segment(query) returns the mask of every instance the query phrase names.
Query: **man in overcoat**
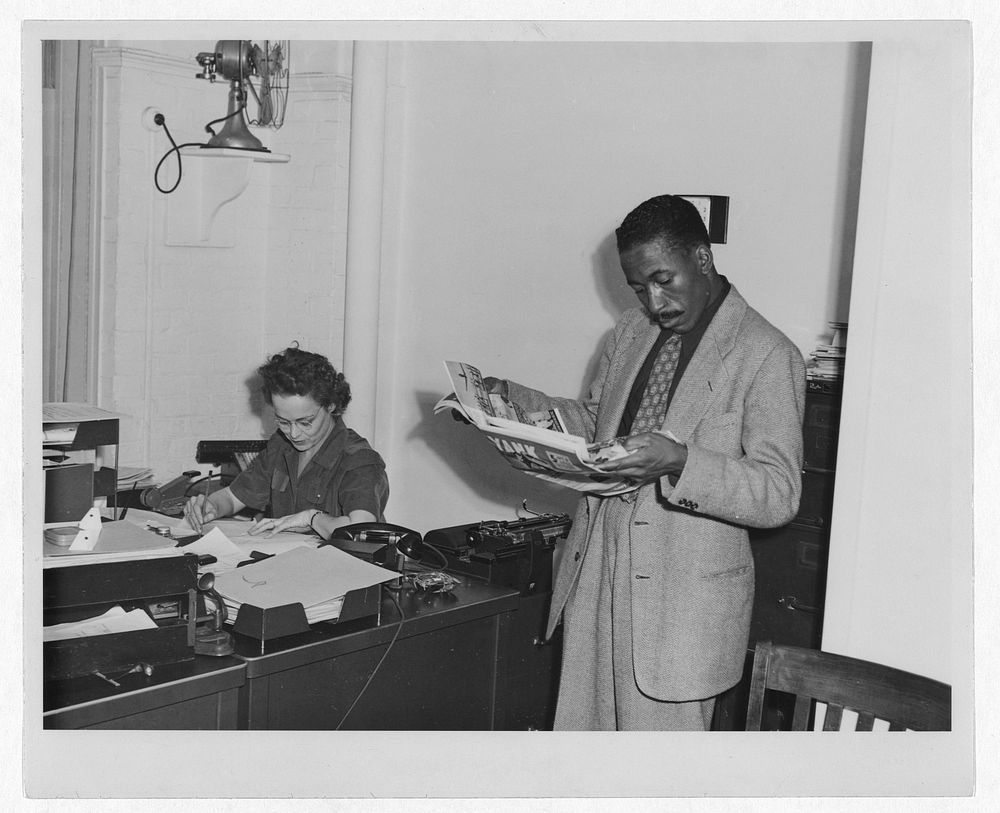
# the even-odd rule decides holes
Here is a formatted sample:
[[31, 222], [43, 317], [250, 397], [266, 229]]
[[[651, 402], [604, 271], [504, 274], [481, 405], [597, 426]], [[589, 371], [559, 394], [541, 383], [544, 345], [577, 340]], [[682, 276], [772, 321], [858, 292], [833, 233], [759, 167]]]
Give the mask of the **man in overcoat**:
[[695, 207], [683, 198], [665, 195], [643, 202], [615, 230], [621, 267], [642, 306], [625, 311], [605, 343], [598, 370], [585, 400], [557, 398], [513, 382], [490, 379], [491, 384], [531, 411], [559, 407], [571, 432], [596, 442], [622, 436], [630, 454], [603, 467], [634, 479], [640, 488], [619, 497], [583, 496], [555, 576], [547, 635], [563, 619], [564, 649], [555, 728], [565, 730], [707, 730], [710, 725], [716, 696], [739, 681], [745, 658], [754, 588], [754, 569], [747, 528], [779, 527], [794, 518], [800, 499], [805, 371], [801, 353], [781, 332], [765, 320], [716, 269], [707, 231]]

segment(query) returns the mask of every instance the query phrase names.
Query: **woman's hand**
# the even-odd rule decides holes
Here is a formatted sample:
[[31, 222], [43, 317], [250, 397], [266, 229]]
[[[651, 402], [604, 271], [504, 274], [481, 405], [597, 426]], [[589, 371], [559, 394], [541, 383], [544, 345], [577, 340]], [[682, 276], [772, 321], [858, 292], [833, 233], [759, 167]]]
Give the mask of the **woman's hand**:
[[203, 534], [205, 525], [214, 520], [229, 516], [243, 509], [246, 505], [234, 496], [229, 488], [225, 487], [208, 495], [204, 494], [198, 494], [191, 497], [184, 506], [184, 517], [193, 530]]
[[279, 518], [263, 518], [254, 522], [248, 530], [248, 534], [268, 538], [279, 532], [307, 532], [311, 530], [310, 521], [317, 512], [316, 509], [309, 509]]
[[213, 501], [207, 496], [203, 494], [198, 494], [189, 498], [184, 505], [183, 512], [184, 517], [193, 530], [202, 534], [205, 525], [219, 517], [219, 510]]

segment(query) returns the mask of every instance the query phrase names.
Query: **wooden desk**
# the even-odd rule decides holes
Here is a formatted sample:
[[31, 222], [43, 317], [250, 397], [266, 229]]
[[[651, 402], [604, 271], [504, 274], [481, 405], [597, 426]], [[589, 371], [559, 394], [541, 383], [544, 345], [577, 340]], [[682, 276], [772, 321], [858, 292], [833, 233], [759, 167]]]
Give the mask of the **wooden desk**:
[[47, 729], [105, 728], [110, 729], [166, 729], [180, 730], [235, 729], [237, 725], [237, 708], [238, 690], [245, 680], [245, 665], [234, 657], [213, 658], [200, 656], [191, 661], [155, 667], [152, 676], [139, 673], [113, 678], [122, 685], [116, 687], [94, 675], [59, 681], [45, 682], [43, 690], [43, 726]]
[[[381, 617], [338, 625], [318, 624], [308, 633], [270, 641], [262, 655], [259, 642], [237, 635], [236, 653], [246, 663], [246, 682], [240, 690], [239, 721], [240, 728], [295, 730], [363, 729], [368, 730], [487, 730], [504, 726], [507, 703], [496, 701], [506, 694], [509, 617], [518, 609], [518, 591], [468, 580], [450, 593], [434, 594], [405, 589], [396, 594], [405, 619], [399, 628], [399, 614], [387, 592], [383, 596]], [[364, 693], [348, 715], [349, 710], [364, 688]], [[396, 640], [385, 654], [398, 629]]]
[[[396, 594], [406, 620], [398, 627], [398, 612], [387, 591], [383, 592], [381, 618], [333, 624], [316, 624], [309, 632], [268, 642], [262, 654], [260, 641], [235, 635], [236, 655], [222, 658], [196, 657], [194, 661], [157, 667], [151, 677], [136, 673], [118, 678], [118, 688], [95, 676], [45, 683], [43, 698], [44, 728], [325, 730], [334, 728], [376, 730], [478, 730], [548, 728], [552, 724], [560, 647], [539, 641], [549, 594], [520, 596], [518, 591], [465, 577], [452, 593], [434, 594], [407, 589]], [[371, 676], [371, 681], [347, 718], [346, 714]], [[395, 640], [382, 663], [378, 665], [395, 635]]]

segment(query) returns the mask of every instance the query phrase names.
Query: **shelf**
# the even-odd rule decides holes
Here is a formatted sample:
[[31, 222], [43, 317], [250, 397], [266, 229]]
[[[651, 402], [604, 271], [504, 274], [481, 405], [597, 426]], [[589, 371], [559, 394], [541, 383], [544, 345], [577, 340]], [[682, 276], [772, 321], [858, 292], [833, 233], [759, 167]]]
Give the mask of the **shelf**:
[[177, 188], [167, 196], [165, 241], [167, 245], [182, 246], [232, 247], [235, 241], [231, 229], [212, 229], [219, 212], [228, 203], [239, 197], [249, 185], [251, 169], [255, 163], [288, 163], [290, 155], [262, 151], [227, 148], [184, 147], [180, 151], [182, 175]]
[[186, 147], [181, 150], [182, 157], [191, 156], [210, 159], [231, 158], [249, 159], [254, 162], [265, 163], [287, 163], [290, 159], [290, 155], [265, 151], [230, 148]]
[[[118, 417], [89, 419], [81, 416], [71, 442], [43, 443], [43, 449], [54, 449], [65, 452], [87, 451], [89, 459], [62, 465], [43, 467], [44, 487], [44, 522], [75, 522], [80, 520], [97, 498], [106, 497], [111, 508], [116, 506], [115, 496], [117, 491], [119, 430], [120, 422]], [[110, 447], [113, 451], [113, 465], [104, 465], [98, 453], [100, 447]]]

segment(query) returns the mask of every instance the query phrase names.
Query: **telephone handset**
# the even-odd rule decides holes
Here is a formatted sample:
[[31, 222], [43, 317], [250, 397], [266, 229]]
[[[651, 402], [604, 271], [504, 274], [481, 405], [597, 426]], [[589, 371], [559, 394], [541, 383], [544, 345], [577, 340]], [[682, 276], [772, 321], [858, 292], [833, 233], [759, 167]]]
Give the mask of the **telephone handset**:
[[339, 542], [365, 542], [389, 545], [399, 552], [411, 558], [419, 559], [423, 549], [423, 541], [421, 535], [417, 532], [399, 525], [387, 523], [366, 522], [342, 526], [334, 530], [327, 544]]
[[143, 506], [166, 515], [181, 515], [189, 497], [188, 490], [192, 483], [201, 478], [201, 471], [193, 470], [184, 473], [165, 484], [144, 489], [140, 494], [140, 501]]
[[391, 583], [385, 583], [383, 587], [394, 592], [403, 588], [407, 558], [418, 561], [422, 559], [424, 546], [422, 537], [419, 533], [401, 526], [388, 523], [367, 522], [353, 524], [336, 528], [327, 544], [337, 545], [348, 552], [352, 552], [351, 548], [366, 543], [382, 546], [374, 555], [373, 561], [387, 568], [400, 571], [400, 576]]
[[190, 497], [196, 494], [209, 494], [223, 487], [232, 480], [232, 476], [215, 473], [204, 475], [198, 470], [190, 470], [184, 472], [179, 476], [162, 485], [145, 488], [140, 492], [139, 497], [142, 506], [165, 515], [178, 516], [183, 514], [184, 507]]

